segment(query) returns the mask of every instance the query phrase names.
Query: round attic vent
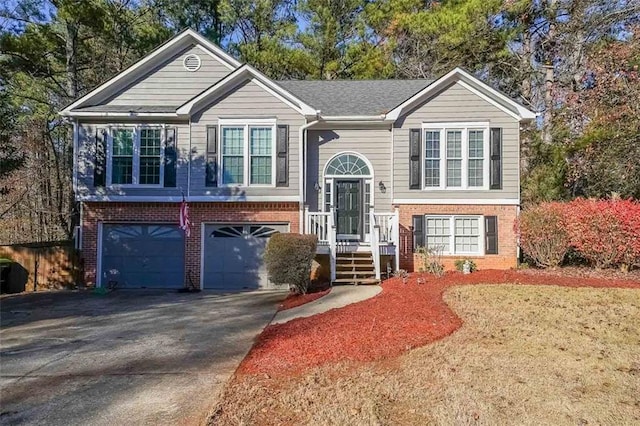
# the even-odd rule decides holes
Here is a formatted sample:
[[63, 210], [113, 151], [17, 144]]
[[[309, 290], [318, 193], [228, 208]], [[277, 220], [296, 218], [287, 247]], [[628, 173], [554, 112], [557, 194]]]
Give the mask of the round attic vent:
[[194, 72], [196, 71], [200, 68], [201, 64], [201, 60], [199, 56], [195, 54], [189, 54], [184, 58], [183, 63], [184, 68], [189, 71]]

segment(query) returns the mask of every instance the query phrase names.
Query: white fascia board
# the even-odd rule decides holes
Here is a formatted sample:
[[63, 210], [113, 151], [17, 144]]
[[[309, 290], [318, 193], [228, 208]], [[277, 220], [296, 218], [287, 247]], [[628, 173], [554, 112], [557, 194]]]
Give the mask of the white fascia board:
[[412, 199], [393, 199], [392, 204], [404, 205], [408, 204], [421, 205], [427, 205], [431, 204], [436, 205], [519, 205], [521, 201], [517, 198], [487, 199], [419, 199], [416, 198]]
[[381, 122], [385, 121], [385, 115], [367, 116], [323, 116], [321, 115], [320, 119], [324, 122], [340, 122], [345, 121], [349, 122], [358, 121], [363, 122], [372, 121], [376, 121]]
[[176, 109], [176, 113], [180, 116], [189, 116], [194, 108], [202, 101], [211, 96], [239, 78], [246, 70], [246, 66], [242, 66], [214, 84], [204, 91], [189, 100]]
[[61, 115], [67, 117], [76, 117], [80, 118], [84, 117], [99, 118], [118, 117], [120, 118], [125, 117], [138, 118], [177, 118], [179, 114], [175, 113], [147, 113], [125, 112], [106, 112], [71, 111], [67, 112], [62, 112]]
[[[471, 91], [491, 103], [519, 121], [526, 121], [535, 119], [536, 115], [531, 111], [504, 95], [470, 74], [460, 68], [456, 68], [422, 90], [397, 107], [390, 111], [386, 116], [388, 120], [396, 121], [405, 110], [449, 83], [458, 82]], [[490, 94], [486, 95], [473, 86], [478, 86]], [[508, 105], [518, 112], [516, 114], [504, 105]]]
[[242, 64], [218, 46], [207, 39], [195, 31], [189, 29], [184, 32], [192, 37], [201, 45], [197, 47], [204, 47], [208, 50], [214, 53], [214, 58], [222, 59], [225, 65], [231, 70], [240, 67]]
[[[178, 196], [143, 196], [121, 195], [76, 195], [76, 201], [87, 202], [155, 202], [178, 203], [183, 201], [182, 195]], [[185, 199], [190, 202], [298, 202], [300, 197], [296, 196], [259, 196], [234, 195], [224, 196], [225, 195], [215, 196], [190, 196]]]
[[521, 120], [532, 120], [536, 118], [536, 114], [498, 91], [472, 75], [460, 68], [456, 68], [455, 71], [468, 80], [473, 85], [479, 86], [490, 93], [491, 97], [501, 101], [515, 108]]
[[59, 114], [64, 115], [93, 97], [120, 81], [127, 76], [137, 71], [142, 68], [151, 61], [169, 51], [181, 43], [187, 38], [191, 38], [194, 42], [204, 46], [207, 50], [212, 51], [217, 58], [222, 60], [221, 62], [231, 70], [241, 65], [240, 63], [221, 49], [193, 30], [188, 29], [179, 34], [128, 68], [94, 89], [84, 96], [78, 99], [63, 109]]
[[311, 116], [316, 115], [317, 111], [279, 86], [254, 68], [247, 64], [245, 64], [229, 75], [215, 84], [205, 91], [188, 101], [177, 109], [177, 115], [190, 115], [196, 112], [201, 105], [207, 100], [219, 93], [223, 92], [225, 88], [235, 83], [239, 80], [249, 79], [260, 87], [292, 108], [301, 114], [307, 116]]

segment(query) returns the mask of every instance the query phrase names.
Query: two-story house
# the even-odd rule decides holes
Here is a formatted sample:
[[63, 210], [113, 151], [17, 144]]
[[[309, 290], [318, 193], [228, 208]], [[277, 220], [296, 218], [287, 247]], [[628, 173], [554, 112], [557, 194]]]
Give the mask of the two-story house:
[[[521, 123], [536, 118], [532, 112], [459, 68], [436, 80], [324, 81], [273, 81], [249, 65], [242, 64], [194, 31], [185, 30], [125, 70], [60, 111], [73, 124], [75, 156], [74, 190], [81, 207], [80, 240], [87, 284], [101, 286], [117, 283], [118, 287], [182, 287], [187, 280], [204, 289], [237, 290], [270, 286], [261, 260], [267, 240], [275, 232], [313, 233], [319, 237], [318, 259], [334, 282], [356, 282], [377, 279], [389, 269], [417, 270], [416, 246], [438, 246], [448, 267], [461, 258], [473, 258], [479, 268], [515, 268], [517, 253], [513, 223], [519, 207], [519, 132]], [[179, 208], [184, 196], [190, 208], [191, 232], [188, 238], [178, 226]]]

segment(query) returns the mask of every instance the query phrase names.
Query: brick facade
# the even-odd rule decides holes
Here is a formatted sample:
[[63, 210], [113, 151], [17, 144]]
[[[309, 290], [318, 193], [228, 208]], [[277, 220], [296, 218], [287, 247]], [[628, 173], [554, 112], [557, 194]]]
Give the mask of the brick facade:
[[517, 267], [517, 241], [513, 226], [519, 207], [511, 205], [444, 205], [412, 204], [412, 205], [399, 205], [400, 223], [400, 268], [409, 271], [414, 271], [418, 269], [419, 260], [418, 256], [413, 254], [412, 215], [451, 215], [462, 214], [492, 216], [497, 216], [498, 228], [498, 255], [470, 256], [455, 255], [442, 257], [444, 265], [447, 270], [455, 269], [454, 264], [455, 260], [467, 257], [473, 259], [479, 269], [508, 269]]
[[[272, 202], [268, 203], [250, 202], [210, 203], [196, 203], [189, 203], [192, 232], [186, 243], [186, 261], [185, 270], [190, 273], [193, 282], [200, 284], [201, 234], [201, 223], [225, 222], [234, 223], [257, 222], [268, 222], [290, 223], [290, 232], [300, 232], [300, 221], [298, 203]], [[82, 243], [82, 256], [84, 264], [84, 272], [85, 284], [89, 286], [95, 286], [96, 282], [98, 247], [98, 226], [99, 222], [122, 223], [157, 223], [178, 224], [180, 203], [98, 203], [88, 202], [83, 204]]]

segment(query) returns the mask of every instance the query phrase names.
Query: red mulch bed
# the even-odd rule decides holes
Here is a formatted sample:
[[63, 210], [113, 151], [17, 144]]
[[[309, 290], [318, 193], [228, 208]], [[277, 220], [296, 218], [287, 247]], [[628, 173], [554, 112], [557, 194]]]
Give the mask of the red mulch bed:
[[[442, 296], [447, 288], [457, 285], [486, 284], [508, 284], [553, 285], [573, 287], [597, 287], [640, 288], [640, 281], [566, 277], [559, 275], [538, 275], [516, 271], [485, 270], [466, 275], [451, 272], [441, 278], [413, 273], [404, 285], [402, 278], [394, 278], [382, 283], [383, 290], [377, 297], [311, 317], [297, 319], [284, 324], [268, 326], [258, 338], [256, 343], [238, 369], [239, 374], [291, 375], [299, 373], [310, 367], [338, 361], [370, 361], [394, 357], [412, 348], [422, 346], [451, 334], [462, 325], [462, 321], [444, 302]], [[418, 277], [422, 277], [424, 283], [418, 284]]]
[[329, 285], [326, 285], [321, 287], [315, 288], [306, 294], [298, 294], [290, 293], [285, 299], [278, 307], [278, 311], [281, 311], [289, 309], [300, 306], [318, 299], [324, 296], [330, 292], [331, 288]]

